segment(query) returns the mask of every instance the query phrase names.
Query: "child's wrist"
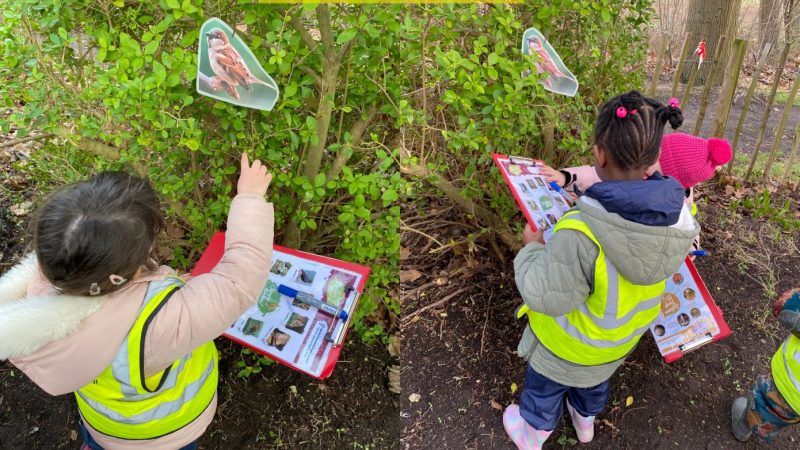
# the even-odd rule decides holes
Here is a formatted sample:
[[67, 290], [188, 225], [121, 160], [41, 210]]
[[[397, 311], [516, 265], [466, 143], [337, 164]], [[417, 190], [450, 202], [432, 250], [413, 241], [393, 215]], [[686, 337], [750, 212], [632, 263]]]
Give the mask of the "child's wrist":
[[563, 177], [563, 182], [561, 186], [563, 187], [567, 187], [571, 185], [575, 180], [576, 179], [576, 175], [568, 171], [561, 169], [563, 170], [559, 170], [559, 171]]

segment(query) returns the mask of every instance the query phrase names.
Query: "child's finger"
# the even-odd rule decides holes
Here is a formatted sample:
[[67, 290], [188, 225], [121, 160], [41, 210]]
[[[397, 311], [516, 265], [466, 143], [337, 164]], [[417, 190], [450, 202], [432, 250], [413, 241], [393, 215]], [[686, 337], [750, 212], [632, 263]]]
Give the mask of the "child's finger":
[[242, 154], [241, 161], [241, 171], [243, 171], [249, 168], [249, 164], [247, 155], [244, 151]]

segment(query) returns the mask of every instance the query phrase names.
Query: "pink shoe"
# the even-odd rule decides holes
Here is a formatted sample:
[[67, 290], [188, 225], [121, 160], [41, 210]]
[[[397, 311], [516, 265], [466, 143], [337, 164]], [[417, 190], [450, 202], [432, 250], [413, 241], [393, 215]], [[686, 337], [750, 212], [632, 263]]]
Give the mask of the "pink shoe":
[[81, 445], [81, 450], [91, 450], [89, 446], [85, 443], [83, 443], [82, 447]]
[[591, 416], [585, 417], [576, 412], [574, 408], [570, 404], [567, 399], [567, 408], [572, 420], [573, 427], [575, 428], [579, 442], [587, 443], [592, 441], [594, 434], [594, 422], [595, 416]]
[[512, 404], [505, 409], [503, 416], [503, 421], [504, 427], [511, 440], [515, 443], [519, 450], [541, 450], [543, 444], [553, 431], [547, 431], [537, 430], [530, 425], [521, 417], [518, 405]]

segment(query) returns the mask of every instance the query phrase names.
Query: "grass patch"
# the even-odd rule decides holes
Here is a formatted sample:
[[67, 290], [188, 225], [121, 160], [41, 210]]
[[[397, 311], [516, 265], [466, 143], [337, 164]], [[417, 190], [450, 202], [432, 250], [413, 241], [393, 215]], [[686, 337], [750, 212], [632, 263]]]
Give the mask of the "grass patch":
[[[764, 172], [769, 155], [770, 148], [766, 148], [762, 143], [761, 151], [757, 157], [750, 177], [751, 182], [763, 178]], [[737, 153], [733, 167], [733, 174], [739, 178], [743, 178], [747, 172], [752, 155], [753, 154]], [[787, 169], [788, 155], [779, 155], [773, 163], [770, 173], [771, 178], [779, 181], [783, 180]], [[785, 180], [793, 185], [800, 181], [800, 165], [796, 159], [795, 163], [789, 168], [789, 173]]]

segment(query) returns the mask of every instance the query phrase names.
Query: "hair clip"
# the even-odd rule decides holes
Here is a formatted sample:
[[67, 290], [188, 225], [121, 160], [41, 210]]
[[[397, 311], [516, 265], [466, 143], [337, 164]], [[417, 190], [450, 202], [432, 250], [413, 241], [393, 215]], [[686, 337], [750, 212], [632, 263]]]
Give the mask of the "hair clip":
[[628, 112], [630, 112], [630, 114], [637, 114], [637, 109], [632, 109]]
[[624, 106], [621, 106], [616, 109], [616, 114], [618, 118], [624, 118], [627, 116], [628, 112]]
[[99, 295], [100, 293], [100, 288], [98, 284], [99, 283], [94, 282], [90, 287], [89, 291], [89, 295], [92, 296]]
[[668, 102], [668, 106], [672, 107], [673, 108], [678, 108], [680, 107], [680, 103], [678, 99], [674, 97], [671, 97]]
[[118, 286], [126, 282], [128, 280], [116, 274], [111, 274], [110, 276], [109, 274], [109, 279], [112, 284], [116, 286]]

